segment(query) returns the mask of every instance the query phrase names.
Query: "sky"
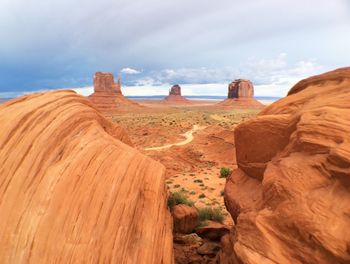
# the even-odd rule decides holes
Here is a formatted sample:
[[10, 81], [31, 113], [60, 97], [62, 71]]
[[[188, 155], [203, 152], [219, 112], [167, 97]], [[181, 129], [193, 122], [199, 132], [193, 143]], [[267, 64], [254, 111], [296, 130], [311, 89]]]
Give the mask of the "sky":
[[254, 83], [256, 96], [284, 96], [294, 83], [303, 78], [350, 64], [350, 1], [346, 0], [181, 0], [58, 0], [1, 0], [0, 17], [0, 97], [14, 97], [25, 93], [53, 89], [71, 88], [82, 94], [87, 95], [92, 92], [92, 79], [95, 72], [103, 71], [121, 75], [123, 91], [127, 95], [165, 95], [172, 84], [180, 84], [184, 95], [226, 95], [228, 83], [235, 79], [242, 78], [249, 79]]

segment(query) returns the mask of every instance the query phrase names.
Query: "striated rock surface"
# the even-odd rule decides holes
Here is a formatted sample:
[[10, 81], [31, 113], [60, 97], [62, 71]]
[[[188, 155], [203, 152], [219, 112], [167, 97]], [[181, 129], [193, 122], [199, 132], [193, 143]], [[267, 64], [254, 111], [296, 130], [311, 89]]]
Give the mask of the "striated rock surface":
[[225, 107], [247, 108], [259, 109], [264, 107], [264, 105], [262, 104], [254, 98], [254, 88], [252, 82], [248, 80], [241, 79], [237, 79], [229, 84], [228, 89], [228, 95], [227, 99], [217, 104]]
[[174, 225], [174, 231], [180, 233], [187, 234], [191, 233], [198, 224], [198, 214], [197, 210], [193, 207], [188, 206], [183, 204], [178, 204], [180, 205], [175, 205], [172, 210], [172, 213]]
[[[350, 234], [348, 230], [350, 219], [350, 68], [345, 68], [303, 80], [290, 89], [289, 95], [266, 108], [257, 117], [238, 126], [235, 132], [235, 137], [238, 169], [229, 177], [225, 189], [225, 202], [228, 210], [236, 222], [235, 232], [225, 242], [224, 263], [243, 263], [312, 263], [350, 263]], [[228, 244], [232, 246], [232, 256], [228, 258], [229, 251]]]
[[164, 180], [164, 167], [131, 147], [128, 137], [123, 129], [107, 120], [93, 108], [89, 101], [71, 91], [58, 91], [19, 97], [0, 106], [0, 235], [0, 263], [140, 263], [173, 263], [171, 217], [166, 204], [167, 197]]
[[118, 76], [118, 81], [116, 84], [114, 81], [114, 77], [112, 73], [95, 72], [93, 83], [94, 85], [94, 93], [87, 97], [94, 105], [97, 109], [104, 113], [119, 111], [123, 112], [124, 111], [143, 109], [144, 107], [129, 99], [123, 96], [121, 89], [120, 79]]
[[228, 87], [228, 98], [253, 98], [254, 94], [254, 90], [252, 82], [248, 80], [239, 79], [230, 83]]
[[164, 98], [165, 102], [175, 104], [191, 104], [192, 102], [181, 95], [181, 88], [180, 86], [176, 84], [177, 85], [173, 85], [169, 91], [169, 95], [168, 96]]

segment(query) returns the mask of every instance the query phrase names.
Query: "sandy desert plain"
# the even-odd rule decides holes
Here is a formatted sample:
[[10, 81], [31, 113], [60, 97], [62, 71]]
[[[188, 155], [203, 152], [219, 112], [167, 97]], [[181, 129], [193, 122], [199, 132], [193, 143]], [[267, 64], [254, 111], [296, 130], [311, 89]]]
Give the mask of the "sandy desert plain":
[[[111, 114], [107, 117], [125, 128], [136, 148], [143, 153], [162, 163], [166, 168], [166, 183], [170, 192], [179, 192], [195, 203], [198, 208], [210, 206], [220, 208], [225, 216], [225, 223], [231, 224], [232, 220], [225, 210], [223, 198], [223, 192], [226, 179], [220, 176], [220, 168], [227, 168], [231, 170], [236, 169], [234, 142], [234, 127], [241, 122], [255, 116], [260, 111], [256, 109], [224, 109], [217, 106], [218, 101], [192, 101], [192, 105], [175, 105], [163, 104], [159, 101], [136, 101], [148, 109], [131, 113]], [[191, 135], [188, 141], [186, 136], [186, 132]]]

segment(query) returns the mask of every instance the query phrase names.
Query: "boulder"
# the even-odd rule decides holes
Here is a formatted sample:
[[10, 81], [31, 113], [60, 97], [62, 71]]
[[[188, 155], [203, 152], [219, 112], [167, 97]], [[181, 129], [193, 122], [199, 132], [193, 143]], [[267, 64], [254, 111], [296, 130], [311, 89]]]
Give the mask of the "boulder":
[[202, 245], [203, 241], [204, 240], [195, 233], [187, 234], [180, 234], [178, 233], [174, 235], [174, 242], [179, 244], [188, 245]]
[[123, 128], [105, 119], [92, 105], [90, 101], [72, 91], [54, 91], [45, 93], [27, 95], [7, 102], [0, 106], [0, 213], [0, 263], [140, 263], [173, 263], [172, 223], [170, 214], [167, 209], [167, 193], [165, 185], [165, 170], [164, 166], [144, 155], [132, 147], [127, 134]]
[[198, 211], [193, 207], [188, 206], [183, 204], [178, 204], [180, 205], [175, 205], [172, 209], [172, 213], [174, 225], [174, 231], [180, 233], [187, 234], [191, 233], [198, 224]]
[[[312, 264], [341, 263], [350, 263], [350, 234], [347, 230], [350, 222], [350, 132], [350, 68], [344, 68], [303, 80], [291, 89], [288, 96], [265, 108], [256, 118], [240, 124], [235, 131], [235, 138], [238, 167], [227, 180], [224, 197], [226, 206], [236, 223], [235, 232], [229, 236], [233, 249], [231, 259], [242, 263], [308, 263]], [[230, 250], [225, 250], [226, 261]]]
[[205, 226], [200, 227], [196, 229], [196, 232], [200, 237], [212, 240], [220, 240], [220, 239], [223, 235], [228, 234], [230, 230], [229, 227], [223, 224], [217, 222], [211, 221], [206, 221]]
[[207, 255], [211, 257], [215, 257], [218, 252], [219, 251], [221, 247], [219, 243], [213, 242], [206, 242], [196, 250], [201, 255]]

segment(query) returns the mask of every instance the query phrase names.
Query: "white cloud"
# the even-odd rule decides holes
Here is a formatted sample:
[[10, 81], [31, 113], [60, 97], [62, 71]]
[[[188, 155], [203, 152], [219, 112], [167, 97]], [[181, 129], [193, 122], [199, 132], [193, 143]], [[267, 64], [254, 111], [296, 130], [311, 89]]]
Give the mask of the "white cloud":
[[128, 68], [123, 68], [121, 71], [121, 73], [128, 74], [132, 75], [141, 73], [142, 72], [135, 69], [127, 67]]

